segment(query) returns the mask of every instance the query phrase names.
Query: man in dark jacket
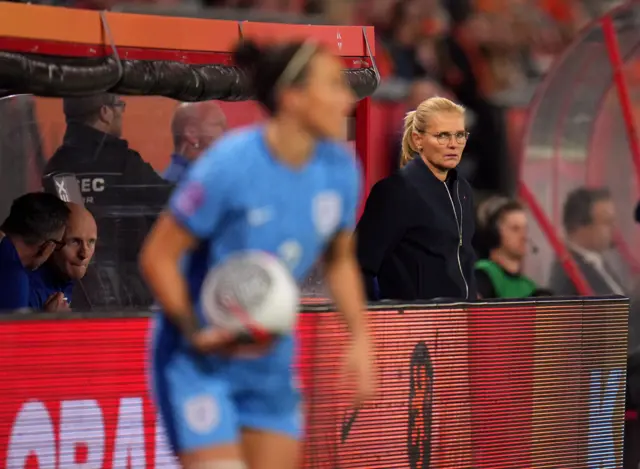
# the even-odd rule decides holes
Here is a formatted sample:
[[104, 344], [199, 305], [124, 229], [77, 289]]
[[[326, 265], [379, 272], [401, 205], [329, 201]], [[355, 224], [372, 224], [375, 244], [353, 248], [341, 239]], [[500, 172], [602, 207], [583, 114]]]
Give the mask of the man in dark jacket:
[[74, 174], [86, 205], [94, 214], [101, 236], [96, 247], [95, 268], [90, 271], [83, 281], [91, 295], [90, 302], [96, 308], [148, 307], [153, 300], [137, 270], [137, 257], [141, 243], [167, 200], [172, 186], [165, 181], [137, 152], [129, 148], [127, 141], [121, 138], [125, 102], [114, 94], [101, 94], [96, 96], [77, 98], [66, 98], [63, 104], [67, 127], [63, 142], [46, 166], [43, 178], [43, 187], [52, 187], [51, 180], [63, 174]]
[[[566, 242], [569, 253], [594, 295], [627, 295], [625, 284], [608, 261], [605, 255], [611, 248], [613, 244], [613, 234], [616, 221], [615, 207], [609, 191], [605, 188], [586, 188], [582, 187], [573, 191], [568, 195], [563, 208], [563, 223], [567, 235]], [[560, 261], [556, 259], [552, 267], [548, 286], [558, 295], [563, 296], [577, 296], [579, 293], [571, 278], [567, 275]]]
[[150, 165], [143, 160], [139, 153], [129, 148], [127, 141], [122, 139], [122, 122], [126, 104], [115, 94], [102, 94], [93, 96], [78, 98], [65, 98], [63, 106], [67, 127], [62, 144], [47, 163], [44, 172], [43, 178], [62, 173], [72, 173], [76, 175], [86, 205], [105, 204], [105, 197], [110, 204], [114, 201], [111, 192], [118, 186], [135, 186], [162, 185], [166, 184]]

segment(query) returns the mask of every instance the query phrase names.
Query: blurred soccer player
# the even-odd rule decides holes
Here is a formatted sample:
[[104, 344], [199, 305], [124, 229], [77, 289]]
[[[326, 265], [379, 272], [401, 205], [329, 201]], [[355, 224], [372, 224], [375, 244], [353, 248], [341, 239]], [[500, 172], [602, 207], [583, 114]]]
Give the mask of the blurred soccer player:
[[[311, 42], [285, 44], [263, 49], [246, 42], [236, 51], [236, 60], [253, 78], [255, 96], [271, 115], [266, 124], [226, 135], [196, 162], [174, 194], [167, 213], [162, 216], [150, 234], [141, 254], [141, 268], [163, 310], [156, 324], [153, 343], [153, 378], [155, 395], [173, 447], [186, 469], [207, 468], [292, 469], [298, 465], [302, 417], [293, 371], [294, 345], [293, 337], [278, 338], [254, 358], [233, 355], [245, 347], [223, 331], [204, 326], [198, 300], [204, 274], [233, 252], [250, 249], [268, 251], [280, 257], [300, 282], [321, 255], [324, 259], [327, 284], [352, 334], [348, 365], [356, 380], [356, 394], [361, 400], [370, 396], [374, 387], [372, 350], [365, 323], [363, 291], [352, 239], [359, 193], [359, 173], [355, 158], [337, 141], [345, 139], [345, 121], [355, 101], [336, 57]], [[209, 252], [189, 255], [204, 245]], [[184, 271], [179, 267], [185, 255]]]
[[62, 244], [42, 267], [30, 273], [30, 290], [29, 307], [38, 310], [45, 310], [52, 304], [59, 304], [64, 302], [68, 308], [72, 304], [74, 285], [85, 276], [90, 261], [93, 256], [97, 239], [97, 227], [93, 216], [87, 209], [77, 204], [69, 203], [70, 215], [67, 221]]
[[45, 193], [30, 193], [17, 198], [12, 204], [9, 215], [0, 228], [0, 311], [21, 309], [29, 307], [29, 270], [37, 269], [47, 260], [57, 246], [61, 245], [66, 221], [69, 214], [69, 210], [66, 204], [54, 195]]
[[171, 156], [171, 162], [164, 174], [165, 180], [175, 183], [179, 181], [193, 161], [197, 158], [214, 142], [223, 135], [227, 125], [226, 117], [219, 105], [213, 101], [195, 103], [183, 103], [176, 108], [171, 123], [171, 129], [174, 145], [174, 152]]

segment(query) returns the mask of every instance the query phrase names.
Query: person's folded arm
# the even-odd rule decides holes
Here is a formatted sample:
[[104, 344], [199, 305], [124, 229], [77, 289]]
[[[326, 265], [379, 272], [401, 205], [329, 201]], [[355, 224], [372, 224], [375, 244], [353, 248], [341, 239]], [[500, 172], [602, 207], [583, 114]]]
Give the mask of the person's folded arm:
[[402, 202], [401, 189], [396, 182], [391, 179], [385, 179], [374, 185], [366, 202], [364, 210], [356, 229], [357, 239], [356, 256], [363, 274], [367, 295], [370, 299], [376, 299], [377, 290], [376, 279], [383, 260], [388, 253], [401, 238], [406, 230], [405, 215], [406, 208]]

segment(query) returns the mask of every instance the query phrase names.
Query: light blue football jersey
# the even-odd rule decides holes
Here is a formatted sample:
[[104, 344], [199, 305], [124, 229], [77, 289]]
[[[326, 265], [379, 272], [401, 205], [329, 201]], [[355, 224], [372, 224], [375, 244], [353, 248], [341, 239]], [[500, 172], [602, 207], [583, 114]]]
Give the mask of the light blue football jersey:
[[297, 169], [283, 164], [272, 155], [266, 144], [263, 125], [229, 133], [203, 154], [189, 170], [170, 200], [169, 209], [179, 223], [201, 241], [201, 247], [185, 259], [184, 270], [196, 308], [199, 314], [200, 288], [208, 270], [234, 252], [251, 249], [270, 252], [280, 258], [299, 282], [303, 280], [333, 237], [342, 230], [353, 231], [360, 192], [360, 173], [356, 158], [347, 148], [345, 144], [332, 141], [319, 141], [308, 163]]

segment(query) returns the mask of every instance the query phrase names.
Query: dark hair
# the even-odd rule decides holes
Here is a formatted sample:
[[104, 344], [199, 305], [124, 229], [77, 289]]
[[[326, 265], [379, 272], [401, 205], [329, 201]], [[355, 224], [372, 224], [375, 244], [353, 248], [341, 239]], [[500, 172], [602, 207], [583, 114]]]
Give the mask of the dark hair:
[[54, 195], [42, 192], [26, 194], [14, 200], [11, 206], [9, 215], [0, 228], [5, 234], [19, 236], [27, 244], [36, 245], [51, 239], [65, 227], [70, 211], [65, 202]]
[[[496, 197], [485, 200], [479, 208], [477, 215], [477, 229], [474, 238], [474, 244], [479, 258], [487, 258], [492, 250], [498, 248], [502, 244], [499, 228], [499, 223], [507, 214], [517, 211], [524, 211], [524, 207], [519, 201], [504, 197]], [[484, 204], [494, 205], [489, 207], [486, 213], [480, 214], [483, 203]]]
[[586, 226], [592, 223], [592, 209], [594, 204], [601, 201], [610, 199], [611, 195], [609, 190], [605, 188], [595, 188], [591, 189], [582, 187], [571, 192], [566, 199], [563, 209], [563, 223], [567, 233], [571, 233], [582, 226]]
[[277, 111], [277, 91], [284, 87], [297, 86], [303, 83], [307, 77], [308, 65], [319, 49], [313, 42], [292, 42], [262, 47], [249, 40], [243, 40], [237, 47], [234, 53], [234, 60], [237, 66], [244, 70], [247, 74], [256, 99], [272, 114]]
[[107, 93], [101, 93], [99, 94], [82, 97], [74, 97], [64, 98], [63, 103], [63, 110], [67, 123], [79, 123], [84, 124], [91, 123], [96, 120], [103, 106], [112, 106], [118, 103], [118, 95]]

